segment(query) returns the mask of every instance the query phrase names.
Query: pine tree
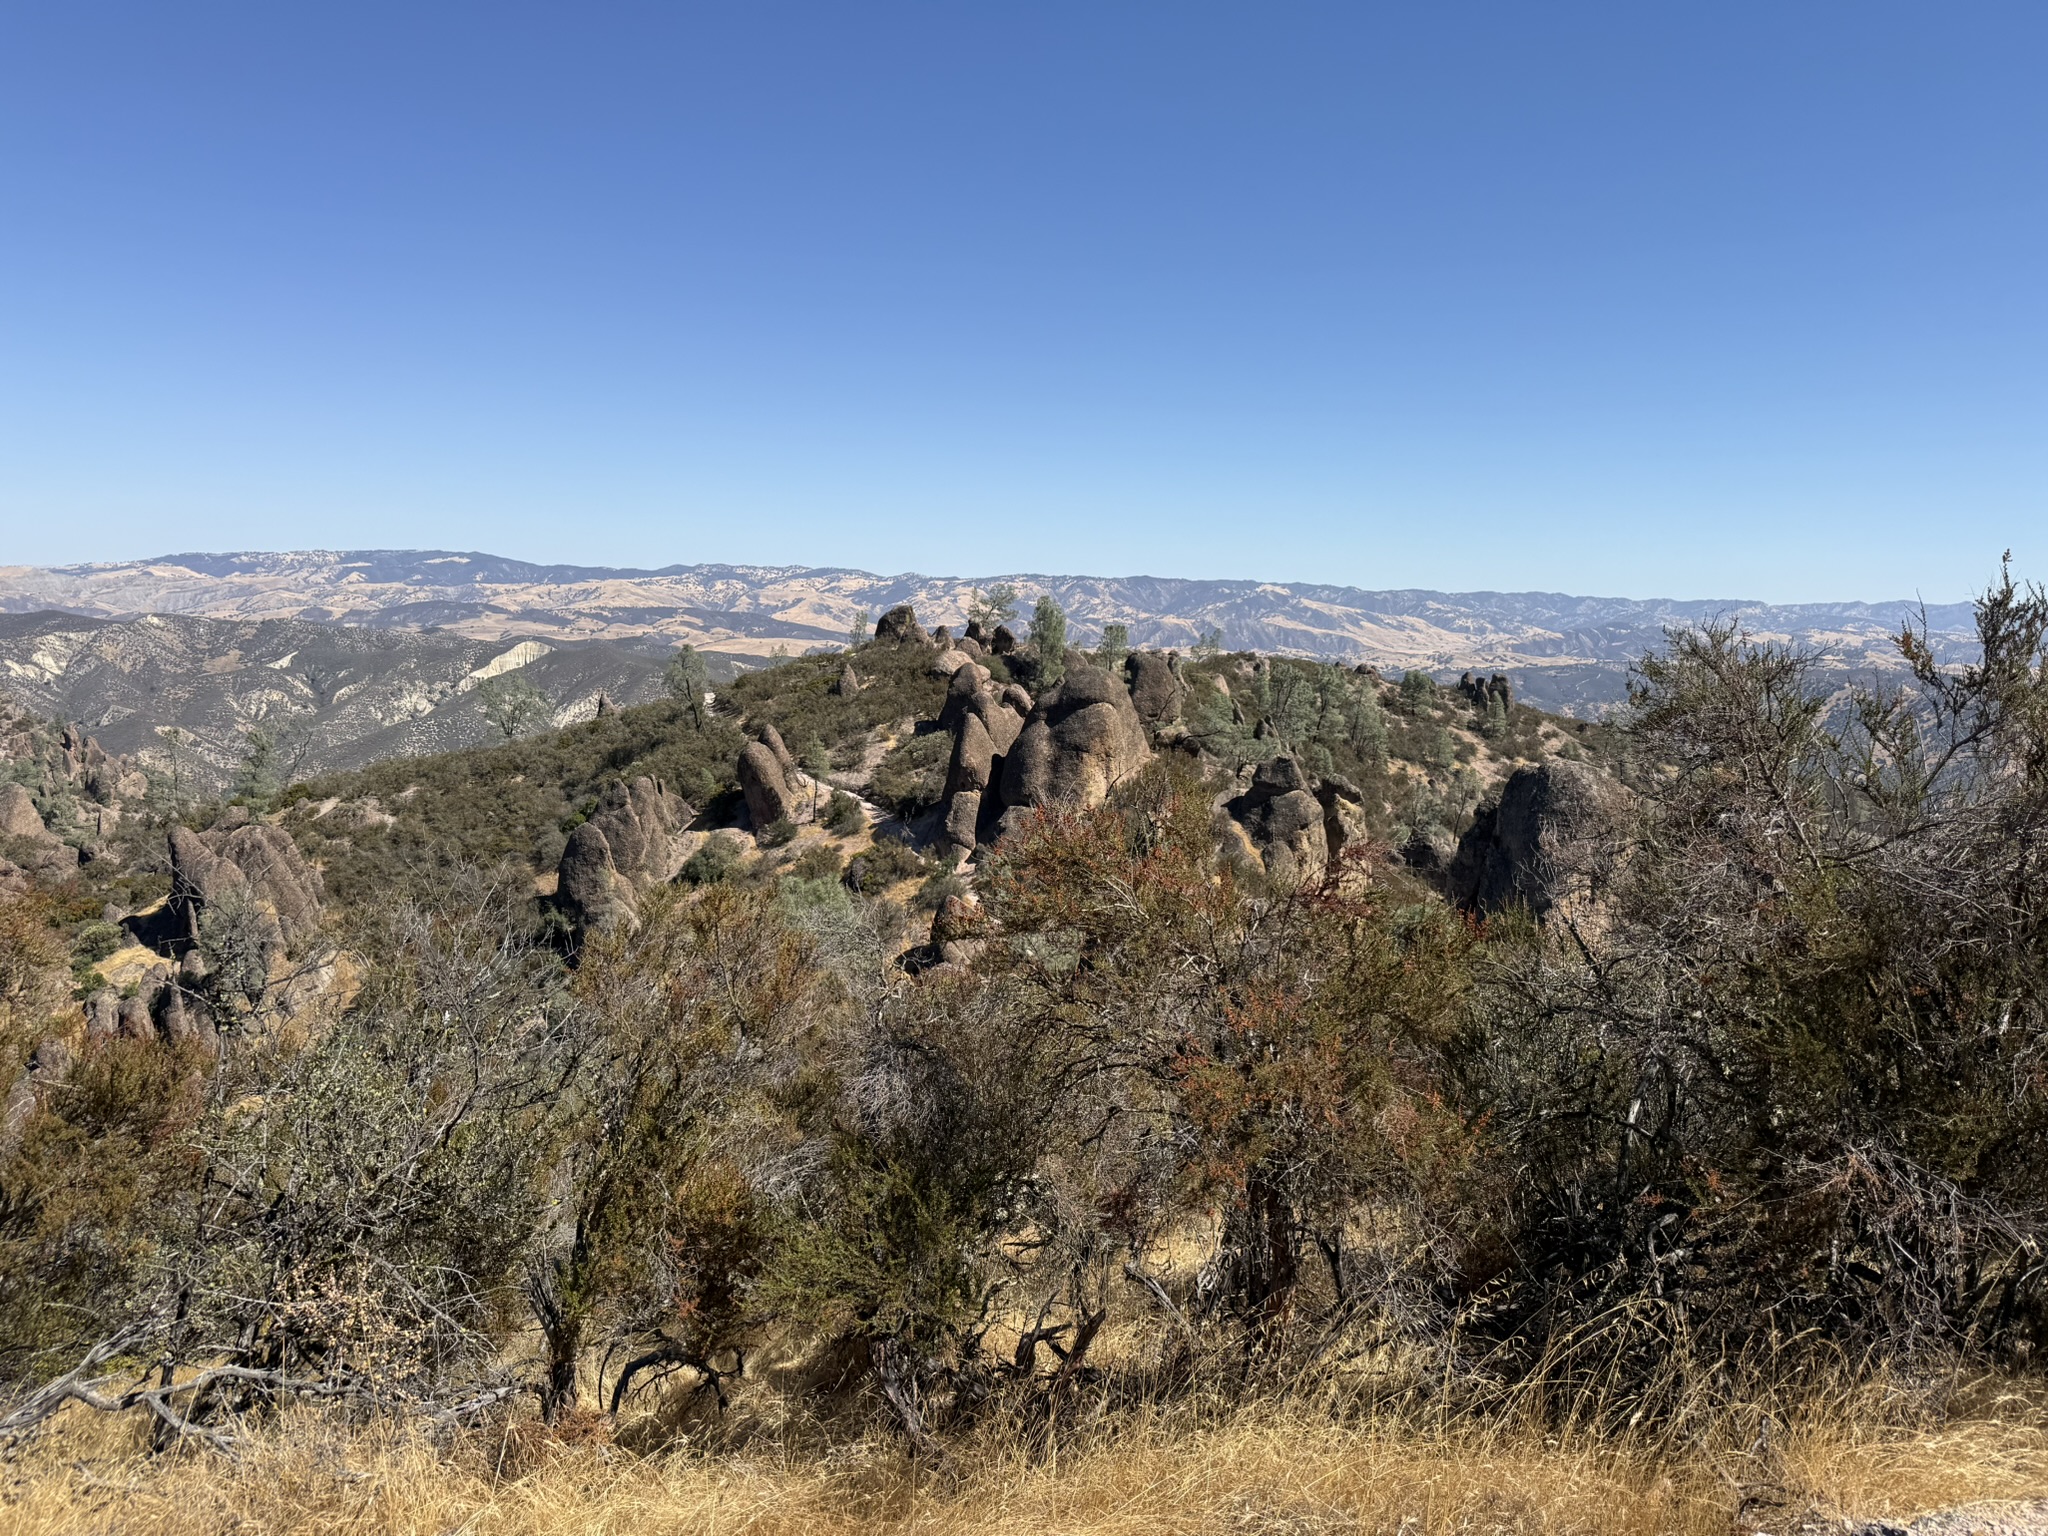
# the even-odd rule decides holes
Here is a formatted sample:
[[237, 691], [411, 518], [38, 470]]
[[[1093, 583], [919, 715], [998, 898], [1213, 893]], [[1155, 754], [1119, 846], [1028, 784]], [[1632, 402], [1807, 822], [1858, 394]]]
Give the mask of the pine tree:
[[701, 730], [703, 726], [704, 702], [708, 686], [708, 674], [702, 658], [692, 645], [684, 644], [677, 648], [664, 670], [664, 684], [671, 696], [689, 707], [694, 727]]
[[1030, 638], [1038, 657], [1042, 684], [1058, 682], [1064, 671], [1066, 646], [1066, 615], [1049, 592], [1039, 598], [1034, 611]]
[[1098, 655], [1101, 665], [1113, 673], [1121, 670], [1129, 653], [1129, 634], [1127, 625], [1119, 622], [1105, 625]]

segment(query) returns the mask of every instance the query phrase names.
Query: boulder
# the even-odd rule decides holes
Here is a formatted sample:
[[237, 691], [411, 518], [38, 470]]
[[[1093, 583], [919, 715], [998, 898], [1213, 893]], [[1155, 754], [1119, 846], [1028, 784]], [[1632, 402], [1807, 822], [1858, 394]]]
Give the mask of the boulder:
[[931, 671], [933, 675], [950, 677], [967, 668], [975, 666], [974, 659], [966, 651], [949, 647], [938, 655], [932, 662]]
[[45, 825], [28, 791], [18, 783], [0, 784], [0, 836], [42, 838], [46, 833]]
[[158, 1035], [157, 1026], [151, 1012], [149, 999], [140, 993], [120, 999], [116, 1013], [116, 1031], [121, 1038], [138, 1041], [155, 1040]]
[[629, 781], [609, 785], [597, 808], [583, 825], [595, 825], [604, 833], [615, 870], [639, 890], [673, 881], [686, 858], [684, 832], [696, 809], [650, 776], [640, 775]]
[[1028, 718], [1034, 706], [1033, 700], [1029, 692], [1020, 685], [1013, 683], [1005, 686], [1001, 695], [1002, 702], [1017, 712], [1020, 718]]
[[978, 793], [987, 788], [996, 750], [993, 740], [981, 715], [970, 712], [960, 723], [948, 772], [946, 792], [950, 795], [966, 789]]
[[985, 929], [978, 904], [970, 897], [954, 895], [946, 898], [934, 916], [929, 942], [940, 964], [964, 965], [971, 962], [986, 946]]
[[1403, 864], [1427, 877], [1439, 876], [1449, 868], [1457, 853], [1458, 841], [1442, 826], [1415, 827], [1397, 854]]
[[1484, 915], [1521, 904], [1540, 919], [1575, 896], [1595, 894], [1626, 849], [1626, 792], [1612, 779], [1585, 764], [1555, 761], [1514, 771], [1494, 804], [1482, 808], [1461, 841], [1444, 877], [1446, 894], [1460, 906]]
[[281, 828], [257, 821], [229, 829], [212, 843], [223, 858], [241, 870], [253, 894], [275, 914], [286, 945], [295, 947], [312, 934], [321, 919], [323, 891], [320, 875], [306, 863], [290, 836]]
[[912, 604], [901, 604], [890, 609], [876, 622], [874, 636], [876, 641], [900, 644], [905, 643], [927, 644], [927, 638], [919, 626]]
[[947, 797], [941, 841], [956, 863], [971, 854], [977, 843], [981, 811], [985, 796], [982, 790], [962, 789]]
[[752, 742], [743, 750], [738, 760], [737, 775], [754, 829], [758, 833], [777, 821], [790, 815], [794, 802], [782, 766], [771, 749], [759, 742]]
[[1331, 775], [1319, 780], [1312, 791], [1322, 808], [1326, 859], [1334, 862], [1347, 847], [1370, 838], [1370, 826], [1365, 807], [1365, 796], [1358, 786], [1341, 776]]
[[1025, 722], [1028, 711], [1019, 711], [1009, 702], [984, 692], [973, 701], [973, 711], [981, 720], [991, 739], [993, 752], [999, 756], [1006, 754], [1010, 751]]
[[257, 944], [265, 955], [281, 954], [286, 944], [278, 915], [254, 901], [249, 879], [239, 865], [216, 850], [219, 833], [200, 834], [178, 825], [168, 831], [172, 886], [169, 902], [177, 942], [195, 949], [200, 941], [203, 915], [211, 909], [248, 903], [255, 923]]
[[989, 649], [995, 654], [1001, 656], [1013, 654], [1017, 648], [1017, 636], [1007, 625], [997, 625], [988, 641]]
[[964, 636], [953, 642], [955, 648], [974, 658], [979, 658], [985, 654], [985, 650], [979, 640], [970, 636]]
[[851, 697], [859, 692], [862, 686], [850, 662], [843, 665], [837, 686], [837, 693], [843, 697]]
[[785, 775], [795, 773], [797, 765], [778, 730], [772, 723], [763, 723], [757, 733], [757, 739], [772, 752]]
[[1004, 759], [1000, 788], [1007, 820], [1023, 808], [1055, 805], [1085, 807], [1102, 803], [1113, 786], [1136, 772], [1151, 756], [1145, 730], [1120, 680], [1097, 668], [1076, 665], [1064, 679], [1044, 693]]
[[[695, 814], [694, 808], [652, 777], [643, 775], [608, 787], [595, 811], [572, 831], [557, 866], [556, 904], [581, 926], [602, 928], [633, 919], [638, 894], [676, 878], [686, 857], [685, 828]], [[751, 743], [748, 750], [760, 750], [772, 761], [773, 755], [764, 743]]]
[[1125, 661], [1131, 699], [1138, 716], [1150, 728], [1155, 730], [1180, 720], [1186, 693], [1177, 654], [1152, 651], [1133, 652]]
[[1247, 789], [1227, 803], [1226, 810], [1242, 828], [1270, 874], [1282, 878], [1300, 878], [1321, 867], [1328, 855], [1324, 808], [1312, 792], [1295, 759], [1282, 754], [1258, 766]]
[[557, 867], [556, 904], [581, 926], [607, 928], [630, 915], [631, 906], [610, 851], [609, 842], [601, 827], [589, 820], [572, 829]]
[[934, 646], [942, 652], [952, 648], [954, 642], [950, 628], [942, 624], [933, 629], [930, 633], [930, 637]]
[[119, 1027], [119, 998], [110, 988], [101, 988], [85, 1000], [86, 1036], [88, 1047], [95, 1047], [108, 1040], [116, 1037]]
[[937, 722], [940, 728], [949, 731], [956, 730], [960, 722], [968, 713], [973, 712], [976, 697], [988, 688], [987, 673], [977, 666], [957, 668], [950, 676], [946, 698], [940, 709]]

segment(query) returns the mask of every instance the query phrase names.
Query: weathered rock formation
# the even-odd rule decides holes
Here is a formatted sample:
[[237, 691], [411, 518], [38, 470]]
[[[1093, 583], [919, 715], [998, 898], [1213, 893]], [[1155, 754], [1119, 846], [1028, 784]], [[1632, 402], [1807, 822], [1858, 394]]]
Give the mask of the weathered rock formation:
[[47, 830], [32, 798], [24, 787], [15, 783], [0, 784], [0, 835], [23, 838], [39, 838], [45, 835]]
[[1476, 708], [1485, 709], [1493, 699], [1498, 698], [1503, 708], [1511, 707], [1513, 700], [1512, 685], [1503, 674], [1497, 672], [1485, 679], [1467, 670], [1462, 674], [1457, 685], [1459, 693]]
[[1125, 663], [1132, 703], [1140, 719], [1153, 731], [1179, 721], [1186, 695], [1177, 652], [1138, 651], [1130, 654]]
[[[581, 926], [604, 928], [633, 918], [638, 895], [675, 878], [685, 860], [683, 831], [694, 817], [694, 808], [649, 776], [609, 786], [596, 811], [572, 831], [557, 867], [556, 904]], [[770, 750], [755, 742], [749, 750], [760, 749], [772, 759]]]
[[988, 669], [970, 660], [953, 671], [939, 719], [940, 727], [954, 734], [954, 748], [949, 763], [944, 810], [942, 841], [955, 859], [964, 858], [977, 844], [996, 807], [991, 790], [1001, 763], [1023, 729], [1025, 710], [1018, 709], [1014, 688], [995, 693]]
[[1583, 764], [1555, 761], [1514, 771], [1496, 803], [1482, 809], [1462, 840], [1443, 879], [1447, 896], [1469, 910], [1487, 914], [1520, 904], [1540, 918], [1576, 897], [1595, 894], [1625, 851], [1625, 792], [1611, 778]]
[[989, 648], [995, 655], [1006, 656], [1014, 653], [1017, 648], [1017, 636], [1007, 625], [997, 625], [988, 641]]
[[1270, 874], [1287, 880], [1308, 876], [1322, 867], [1330, 852], [1324, 809], [1294, 757], [1281, 755], [1258, 765], [1247, 788], [1225, 806]]
[[773, 753], [785, 776], [795, 773], [797, 765], [778, 730], [772, 723], [763, 723], [757, 733], [757, 739]]
[[271, 960], [302, 945], [315, 932], [321, 919], [323, 890], [319, 874], [307, 865], [290, 836], [279, 827], [250, 820], [245, 809], [236, 807], [204, 834], [176, 825], [167, 833], [172, 879], [169, 905], [175, 942], [189, 949], [199, 945], [205, 913], [230, 905], [247, 911], [259, 949]]
[[1113, 786], [1137, 772], [1151, 756], [1147, 733], [1121, 681], [1100, 669], [1079, 664], [1041, 696], [1004, 760], [1000, 784], [1005, 823], [1010, 825], [1025, 808], [1058, 805], [1087, 807], [1102, 803]]
[[927, 644], [927, 637], [919, 626], [912, 604], [900, 604], [886, 611], [875, 625], [874, 637], [879, 642]]
[[758, 833], [777, 821], [790, 816], [794, 803], [784, 767], [772, 748], [759, 741], [749, 743], [740, 754], [737, 766], [737, 776], [754, 830]]

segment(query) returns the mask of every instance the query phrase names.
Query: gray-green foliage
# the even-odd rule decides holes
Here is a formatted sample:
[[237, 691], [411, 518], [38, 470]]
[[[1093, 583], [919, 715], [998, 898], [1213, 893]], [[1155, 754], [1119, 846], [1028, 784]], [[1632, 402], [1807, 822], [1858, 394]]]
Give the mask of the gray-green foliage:
[[679, 646], [664, 668], [663, 683], [670, 696], [689, 707], [693, 724], [702, 729], [705, 696], [709, 686], [708, 673], [704, 661], [694, 646], [686, 644]]
[[1041, 685], [1057, 682], [1065, 671], [1067, 622], [1064, 612], [1051, 594], [1047, 593], [1039, 598], [1034, 610], [1030, 636], [1032, 646], [1037, 655]]
[[527, 678], [513, 671], [488, 679], [477, 686], [476, 693], [485, 716], [508, 742], [539, 729], [549, 721], [554, 708], [546, 696]]
[[258, 726], [249, 729], [245, 736], [246, 752], [233, 786], [235, 797], [257, 804], [268, 804], [283, 786], [282, 773], [276, 734], [268, 727]]
[[1098, 649], [1098, 659], [1102, 667], [1114, 674], [1121, 673], [1129, 653], [1129, 627], [1122, 623], [1109, 623], [1104, 626], [1101, 644]]
[[977, 592], [968, 606], [968, 621], [978, 624], [984, 633], [992, 632], [994, 628], [1009, 623], [1018, 613], [1019, 593], [1011, 583], [999, 583], [983, 592]]
[[[1199, 671], [1192, 677], [1183, 714], [1189, 730], [1205, 751], [1234, 767], [1289, 752], [1312, 774], [1367, 777], [1385, 767], [1388, 730], [1373, 681], [1340, 666], [1273, 658], [1268, 666], [1253, 668], [1248, 675], [1227, 676], [1228, 694], [1216, 685], [1216, 675]], [[1254, 734], [1263, 723], [1266, 735]]]

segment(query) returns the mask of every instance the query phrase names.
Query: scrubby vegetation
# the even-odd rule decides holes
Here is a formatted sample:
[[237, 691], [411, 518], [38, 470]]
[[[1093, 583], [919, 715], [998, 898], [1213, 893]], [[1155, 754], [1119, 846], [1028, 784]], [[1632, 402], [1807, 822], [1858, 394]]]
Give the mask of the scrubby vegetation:
[[[1803, 658], [1721, 628], [1673, 636], [1613, 730], [1568, 732], [1501, 699], [1313, 664], [1213, 655], [1187, 664], [1184, 738], [1100, 802], [1027, 815], [967, 878], [867, 829], [857, 802], [788, 837], [712, 837], [623, 923], [556, 944], [531, 882], [606, 780], [651, 773], [707, 803], [726, 793], [742, 718], [844, 763], [894, 735], [871, 790], [899, 811], [935, 803], [913, 721], [936, 714], [943, 687], [912, 646], [826, 656], [740, 679], [700, 721], [684, 699], [490, 749], [295, 788], [283, 820], [329, 870], [334, 981], [302, 1008], [225, 1033], [208, 1057], [156, 1039], [105, 1039], [50, 1090], [21, 1081], [0, 1147], [0, 1435], [27, 1453], [87, 1408], [143, 1415], [151, 1446], [208, 1445], [255, 1466], [316, 1424], [380, 1425], [380, 1456], [411, 1458], [434, 1432], [459, 1484], [482, 1453], [597, 1440], [633, 1453], [609, 1486], [714, 1475], [657, 1459], [684, 1442], [751, 1469], [773, 1448], [841, 1449], [846, 1522], [908, 1517], [907, 1466], [942, 1476], [938, 1519], [973, 1528], [966, 1496], [1005, 1456], [1107, 1482], [1119, 1456], [1175, 1466], [1160, 1427], [1209, 1456], [1247, 1456], [1262, 1414], [1342, 1466], [1373, 1456], [1503, 1467], [1570, 1445], [1594, 1506], [1632, 1497], [1663, 1513], [1642, 1529], [1706, 1529], [1763, 1487], [1793, 1504], [1822, 1497], [1796, 1446], [1968, 1409], [1967, 1381], [2005, 1382], [2007, 1435], [2039, 1434], [2034, 1379], [2048, 1318], [2043, 858], [2048, 855], [2048, 597], [2005, 581], [1980, 604], [1981, 658], [1945, 671], [1909, 633], [1912, 690], [1843, 699]], [[1425, 824], [1451, 831], [1505, 763], [1565, 751], [1599, 762], [1597, 812], [1544, 844], [1555, 902], [1460, 911], [1387, 846]], [[1355, 788], [1380, 830], [1301, 879], [1271, 873], [1218, 830], [1234, 770], [1282, 751]], [[14, 904], [0, 918], [24, 938], [0, 970], [12, 1069], [36, 1046], [72, 959]], [[1398, 1526], [1402, 1506], [1360, 1472], [1318, 1508]], [[1263, 1471], [1227, 1486], [1259, 1520], [1286, 1504]], [[1487, 1515], [1463, 1483], [1427, 1519]], [[929, 937], [904, 930], [906, 905], [938, 913]]]

